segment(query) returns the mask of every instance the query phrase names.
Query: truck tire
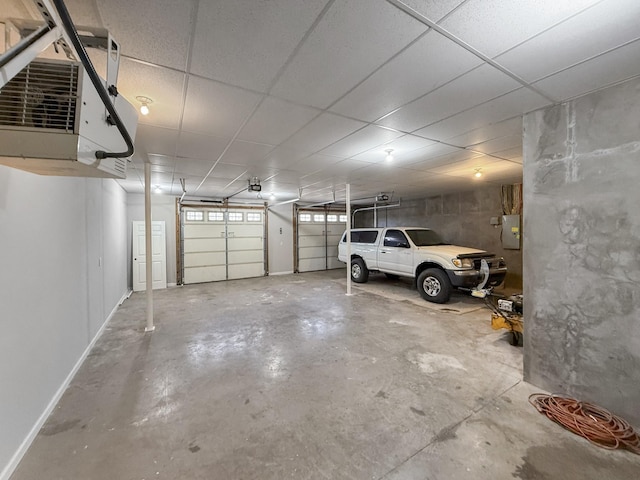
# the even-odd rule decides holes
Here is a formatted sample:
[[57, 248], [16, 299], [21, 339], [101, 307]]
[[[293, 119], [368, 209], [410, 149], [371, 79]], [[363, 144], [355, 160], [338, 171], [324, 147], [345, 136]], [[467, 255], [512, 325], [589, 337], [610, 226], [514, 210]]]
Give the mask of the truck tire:
[[441, 304], [448, 302], [451, 294], [452, 288], [451, 284], [447, 275], [444, 271], [436, 268], [425, 269], [418, 277], [417, 282], [417, 288], [423, 298], [428, 301]]
[[369, 271], [366, 266], [362, 258], [354, 258], [351, 262], [351, 277], [354, 282], [359, 283], [367, 283], [369, 275]]

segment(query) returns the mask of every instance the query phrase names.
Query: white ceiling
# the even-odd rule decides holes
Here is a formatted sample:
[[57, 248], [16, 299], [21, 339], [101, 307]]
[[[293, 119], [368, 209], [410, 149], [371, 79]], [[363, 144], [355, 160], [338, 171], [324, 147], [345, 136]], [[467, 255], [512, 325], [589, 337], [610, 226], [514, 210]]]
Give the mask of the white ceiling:
[[[381, 192], [393, 192], [394, 199], [426, 196], [473, 188], [479, 184], [497, 185], [522, 181], [521, 115], [640, 75], [640, 2], [632, 0], [297, 0], [66, 0], [76, 25], [106, 27], [121, 44], [123, 56], [117, 89], [137, 107], [136, 95], [153, 99], [148, 117], [141, 116], [128, 178], [120, 182], [128, 192], [143, 192], [143, 162], [152, 163], [152, 184], [173, 195], [181, 195], [180, 178], [186, 179], [187, 195], [221, 198], [243, 191], [233, 199], [256, 200], [256, 194], [245, 192], [250, 176], [261, 179], [265, 201], [272, 192], [280, 202], [301, 196], [303, 202], [313, 203], [344, 199], [346, 182], [352, 185], [352, 198], [370, 198]], [[30, 0], [3, 0], [9, 16], [36, 18]], [[99, 71], [104, 61], [96, 53], [92, 54]], [[393, 149], [394, 162], [385, 162], [387, 149]], [[472, 176], [479, 167], [484, 175], [478, 179]]]

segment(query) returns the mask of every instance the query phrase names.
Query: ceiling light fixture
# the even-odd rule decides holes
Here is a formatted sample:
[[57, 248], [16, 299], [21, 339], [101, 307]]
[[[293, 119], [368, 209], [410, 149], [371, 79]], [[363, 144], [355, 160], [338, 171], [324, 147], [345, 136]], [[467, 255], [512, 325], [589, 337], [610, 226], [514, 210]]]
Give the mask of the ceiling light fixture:
[[270, 194], [270, 199], [271, 201], [275, 201], [276, 199], [276, 195], [273, 193]]
[[387, 154], [385, 158], [386, 161], [390, 162], [394, 160], [392, 153], [395, 150], [391, 149], [386, 149], [385, 151]]
[[162, 192], [162, 190], [160, 186], [158, 185], [156, 185], [154, 192], [154, 193], [158, 194]]
[[149, 114], [149, 104], [153, 103], [153, 100], [145, 96], [136, 96], [136, 100], [137, 100], [141, 103], [140, 112], [141, 114], [145, 116]]
[[477, 178], [478, 178], [482, 176], [481, 168], [477, 168], [476, 167], [474, 176]]

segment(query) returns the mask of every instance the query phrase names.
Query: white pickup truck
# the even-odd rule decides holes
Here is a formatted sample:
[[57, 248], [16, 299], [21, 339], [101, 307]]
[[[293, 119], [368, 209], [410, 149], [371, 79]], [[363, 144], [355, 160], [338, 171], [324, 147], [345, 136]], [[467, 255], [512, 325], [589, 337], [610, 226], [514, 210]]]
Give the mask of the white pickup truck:
[[[436, 303], [448, 303], [453, 287], [473, 290], [481, 284], [481, 288], [496, 286], [503, 282], [507, 269], [504, 259], [482, 250], [443, 243], [435, 231], [426, 228], [412, 227], [393, 227], [391, 228], [360, 228], [351, 230], [351, 277], [354, 282], [365, 283], [368, 279], [370, 270], [386, 273], [388, 277], [401, 276], [415, 278], [418, 291], [425, 300]], [[339, 244], [338, 260], [347, 263], [346, 231]], [[482, 260], [485, 260], [488, 267], [488, 278], [485, 284], [485, 272], [481, 271]]]

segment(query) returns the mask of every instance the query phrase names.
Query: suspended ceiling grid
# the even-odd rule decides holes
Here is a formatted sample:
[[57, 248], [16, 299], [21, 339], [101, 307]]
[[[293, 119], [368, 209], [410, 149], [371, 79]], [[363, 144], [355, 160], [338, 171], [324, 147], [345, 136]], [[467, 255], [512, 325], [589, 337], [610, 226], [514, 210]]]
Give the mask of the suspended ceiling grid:
[[[633, 0], [463, 0], [223, 0], [66, 0], [75, 24], [108, 28], [123, 47], [118, 90], [137, 107], [136, 95], [152, 98], [151, 114], [140, 118], [134, 155], [124, 187], [128, 192], [143, 192], [143, 162], [152, 163], [152, 184], [168, 194], [181, 195], [180, 177], [186, 179], [187, 195], [223, 198], [246, 188], [249, 177], [261, 179], [265, 201], [272, 192], [280, 202], [301, 196], [301, 201], [316, 202], [344, 199], [346, 182], [351, 184], [353, 198], [368, 198], [380, 192], [393, 192], [394, 198], [413, 198], [473, 188], [480, 184], [514, 183], [522, 179], [521, 115], [640, 75], [640, 2]], [[28, 0], [9, 0], [8, 16], [34, 16]], [[236, 199], [256, 200], [257, 193], [241, 192]], [[385, 161], [387, 149], [392, 149], [393, 162]], [[94, 52], [97, 67], [105, 62]], [[473, 175], [478, 168], [484, 174], [478, 179]]]

